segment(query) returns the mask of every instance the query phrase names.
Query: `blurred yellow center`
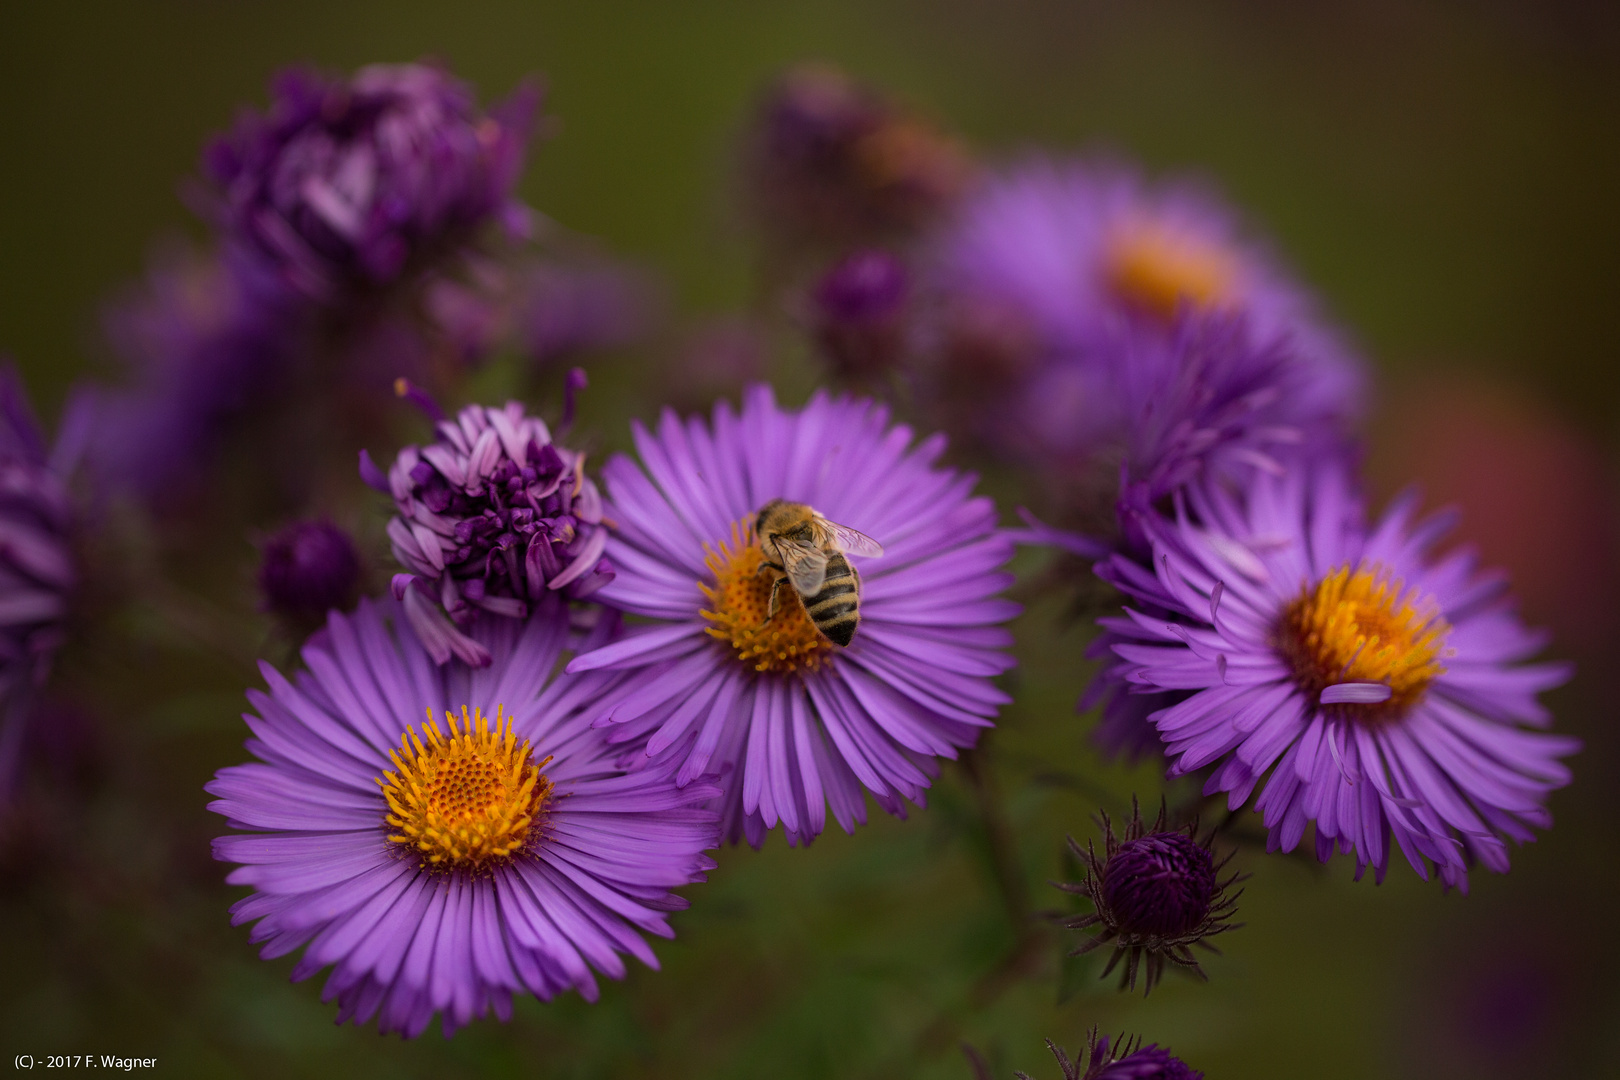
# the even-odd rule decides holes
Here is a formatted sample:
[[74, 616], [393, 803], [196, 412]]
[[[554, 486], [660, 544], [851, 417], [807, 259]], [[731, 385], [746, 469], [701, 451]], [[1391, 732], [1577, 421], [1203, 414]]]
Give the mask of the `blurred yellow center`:
[[1391, 698], [1383, 703], [1339, 705], [1352, 715], [1368, 718], [1397, 717], [1420, 698], [1432, 680], [1445, 671], [1440, 662], [1449, 628], [1432, 597], [1421, 596], [1416, 589], [1403, 592], [1403, 580], [1392, 577], [1385, 568], [1376, 564], [1352, 572], [1348, 565], [1326, 576], [1313, 588], [1307, 588], [1286, 610], [1279, 625], [1278, 645], [1300, 685], [1315, 701], [1325, 687], [1347, 682], [1382, 683], [1391, 689]]
[[398, 772], [386, 771], [379, 781], [390, 810], [385, 821], [400, 831], [387, 839], [417, 852], [425, 869], [479, 869], [503, 862], [525, 846], [554, 785], [541, 771], [551, 758], [535, 763], [529, 741], [518, 740], [499, 706], [494, 730], [480, 710], [463, 709], [460, 718], [446, 710], [449, 735], [442, 734], [430, 710], [420, 738], [412, 727], [402, 736], [400, 749], [389, 753]]
[[1225, 248], [1152, 221], [1138, 221], [1119, 230], [1112, 238], [1105, 255], [1104, 271], [1109, 287], [1122, 298], [1168, 320], [1181, 302], [1199, 308], [1209, 308], [1224, 304], [1230, 299], [1237, 273], [1236, 258]]
[[705, 544], [706, 563], [714, 578], [714, 585], [699, 582], [711, 608], [700, 613], [711, 623], [706, 632], [731, 646], [739, 659], [761, 672], [791, 672], [802, 668], [813, 671], [829, 661], [835, 647], [815, 629], [791, 585], [783, 584], [776, 616], [768, 619], [770, 597], [775, 574], [771, 571], [759, 572], [765, 561], [749, 524], [733, 523], [729, 543], [722, 541], [712, 548]]

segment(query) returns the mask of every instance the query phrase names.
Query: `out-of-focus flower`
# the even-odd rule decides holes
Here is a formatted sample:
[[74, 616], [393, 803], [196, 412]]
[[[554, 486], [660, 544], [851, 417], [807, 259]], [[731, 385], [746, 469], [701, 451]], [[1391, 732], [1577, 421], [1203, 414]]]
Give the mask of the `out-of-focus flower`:
[[1106, 977], [1123, 960], [1121, 987], [1134, 989], [1139, 967], [1144, 968], [1146, 994], [1162, 977], [1166, 960], [1205, 977], [1190, 949], [1195, 945], [1213, 950], [1207, 939], [1238, 927], [1230, 922], [1239, 894], [1227, 894], [1240, 877], [1235, 873], [1220, 880], [1224, 859], [1216, 863], [1211, 850], [1212, 835], [1200, 843], [1193, 828], [1169, 829], [1163, 807], [1152, 826], [1145, 824], [1135, 803], [1121, 839], [1114, 833], [1110, 819], [1103, 813], [1104, 850], [1100, 858], [1090, 842], [1084, 850], [1070, 837], [1069, 846], [1087, 873], [1080, 883], [1059, 883], [1058, 888], [1090, 899], [1096, 911], [1064, 922], [1070, 929], [1102, 928], [1070, 955], [1082, 955], [1107, 944], [1115, 950], [1101, 976]]
[[[824, 829], [827, 805], [846, 832], [865, 819], [863, 788], [889, 813], [904, 814], [904, 798], [920, 803], [938, 759], [973, 745], [1007, 699], [991, 679], [1012, 666], [1004, 623], [1018, 608], [998, 595], [1011, 581], [999, 568], [1011, 557], [1012, 543], [997, 530], [993, 503], [972, 493], [974, 477], [932, 465], [945, 446], [937, 435], [912, 446], [908, 428], [890, 426], [887, 410], [870, 402], [816, 395], [801, 412], [780, 410], [766, 386], [748, 391], [740, 416], [722, 401], [710, 423], [665, 412], [656, 434], [635, 428], [641, 465], [617, 456], [603, 470], [616, 527], [607, 549], [620, 575], [599, 593], [601, 601], [657, 623], [631, 631], [624, 640], [574, 659], [570, 670], [635, 670], [639, 675], [597, 706], [619, 743], [646, 742], [648, 756], [679, 760], [678, 783], [729, 766], [724, 823], [727, 837], [758, 844], [780, 821], [791, 843], [809, 842]], [[884, 547], [883, 558], [859, 559], [859, 631], [847, 647], [837, 647], [818, 630], [791, 589], [773, 618], [770, 613], [772, 584], [754, 528], [759, 511], [775, 498], [802, 502], [833, 522], [864, 532]]]
[[686, 903], [668, 890], [701, 880], [714, 863], [701, 852], [717, 843], [714, 811], [702, 806], [720, 792], [706, 780], [677, 789], [667, 770], [624, 771], [579, 707], [601, 693], [611, 676], [551, 677], [569, 631], [565, 604], [552, 597], [525, 620], [490, 620], [473, 631], [495, 663], [486, 669], [437, 664], [391, 604], [363, 603], [352, 617], [337, 613], [303, 651], [308, 670], [290, 681], [264, 664], [269, 693], [251, 691], [250, 748], [261, 761], [222, 769], [206, 789], [218, 799], [209, 806], [246, 834], [223, 835], [213, 844], [216, 859], [241, 864], [227, 880], [255, 891], [232, 907], [234, 923], [258, 921], [251, 934], [268, 960], [308, 945], [292, 974], [302, 980], [333, 964], [322, 998], [339, 1002], [338, 1021], [378, 1019], [380, 1030], [415, 1036], [440, 1012], [446, 1034], [489, 1012], [507, 1020], [516, 992], [549, 999], [573, 987], [591, 1001], [598, 994], [594, 972], [621, 979], [624, 953], [658, 967], [643, 934], [672, 937], [666, 916]]
[[1466, 889], [1468, 870], [1476, 860], [1501, 873], [1509, 867], [1505, 838], [1527, 843], [1533, 827], [1551, 824], [1544, 798], [1570, 778], [1560, 758], [1579, 749], [1575, 739], [1525, 730], [1551, 720], [1536, 695], [1570, 677], [1565, 663], [1522, 663], [1541, 648], [1543, 636], [1527, 631], [1504, 600], [1501, 577], [1477, 574], [1469, 551], [1434, 558], [1428, 551], [1450, 524], [1444, 515], [1413, 524], [1414, 496], [1401, 499], [1371, 528], [1342, 461], [1298, 461], [1281, 476], [1257, 473], [1247, 491], [1189, 488], [1187, 513], [1153, 525], [1151, 568], [1119, 556], [1098, 568], [1122, 590], [1174, 615], [1167, 620], [1138, 612], [1112, 628], [1132, 641], [1115, 645], [1130, 681], [1152, 691], [1188, 691], [1187, 699], [1152, 715], [1177, 775], [1214, 765], [1205, 793], [1227, 792], [1234, 810], [1270, 775], [1255, 805], [1264, 815], [1270, 849], [1293, 850], [1314, 821], [1318, 857], [1354, 851], [1359, 875], [1370, 865], [1381, 881], [1388, 866], [1391, 836], [1420, 876], [1428, 877], [1427, 859], [1447, 885]]
[[557, 591], [576, 599], [588, 596], [613, 578], [613, 568], [604, 555], [608, 535], [597, 488], [584, 474], [585, 455], [554, 443], [547, 425], [514, 401], [501, 408], [470, 405], [454, 417], [438, 420], [433, 444], [403, 448], [385, 478], [367, 456], [362, 455], [362, 478], [394, 498], [398, 513], [387, 525], [393, 554], [408, 571], [394, 577], [393, 590], [429, 652], [442, 664], [453, 654], [476, 666], [490, 662], [482, 647], [463, 631], [481, 611], [507, 618], [524, 618], [532, 604]]
[[[1048, 1039], [1046, 1045], [1059, 1064], [1064, 1080], [1202, 1080], [1204, 1073], [1191, 1068], [1168, 1051], [1154, 1044], [1142, 1047], [1139, 1039], [1128, 1040], [1122, 1037], [1111, 1042], [1109, 1036], [1101, 1036], [1094, 1027], [1088, 1038], [1087, 1053], [1078, 1061], [1071, 1061], [1065, 1050]], [[1027, 1073], [1017, 1072], [1018, 1080], [1034, 1080]]]
[[69, 403], [55, 447], [48, 449], [15, 367], [9, 361], [0, 366], [0, 711], [0, 804], [8, 803], [18, 774], [35, 692], [45, 683], [55, 653], [65, 639], [70, 596], [80, 577], [72, 540], [80, 518], [67, 482], [81, 450], [89, 418], [82, 398]]
[[333, 608], [346, 609], [356, 601], [360, 582], [360, 558], [352, 540], [346, 532], [328, 520], [294, 521], [276, 532], [263, 542], [258, 582], [266, 609], [298, 622], [320, 620]]
[[690, 332], [666, 365], [660, 382], [658, 403], [681, 412], [707, 411], [721, 398], [738, 396], [746, 386], [765, 379], [771, 347], [770, 334], [759, 321], [736, 316], [714, 318], [701, 323]]
[[972, 167], [959, 143], [833, 67], [806, 64], [785, 73], [764, 97], [749, 138], [747, 170], [755, 211], [761, 227], [787, 240], [841, 243], [891, 236], [916, 229], [940, 217], [965, 190]]
[[192, 485], [214, 456], [230, 425], [284, 377], [303, 319], [288, 293], [252, 261], [220, 258], [180, 247], [160, 250], [144, 282], [113, 304], [104, 316], [104, 334], [126, 370], [119, 386], [100, 391], [96, 424], [88, 450], [92, 467], [109, 485], [160, 501]]
[[882, 376], [899, 362], [905, 343], [905, 316], [910, 292], [909, 273], [894, 255], [880, 249], [864, 249], [850, 254], [831, 268], [816, 284], [811, 295], [810, 327], [823, 355], [835, 373], [848, 383], [866, 384]]
[[346, 79], [298, 69], [283, 72], [272, 82], [272, 103], [265, 113], [244, 113], [230, 133], [214, 141], [205, 155], [205, 172], [217, 189], [217, 218], [231, 242], [263, 259], [300, 292], [319, 302], [333, 301], [353, 284], [388, 284], [424, 261], [448, 256], [491, 223], [517, 235], [526, 232], [528, 212], [513, 196], [539, 96], [529, 87], [488, 113], [480, 112], [471, 89], [436, 66], [406, 64], [367, 66]]
[[[965, 410], [979, 419], [969, 433], [996, 450], [1041, 458], [1093, 453], [1101, 440], [1119, 436], [1108, 415], [1121, 384], [1162, 377], [1160, 358], [1173, 360], [1201, 334], [1209, 347], [1231, 354], [1232, 344], [1217, 345], [1191, 326], [1242, 325], [1253, 358], [1284, 352], [1299, 370], [1280, 406], [1291, 416], [1343, 421], [1357, 412], [1363, 378], [1359, 363], [1319, 317], [1314, 303], [1243, 230], [1221, 202], [1184, 181], [1152, 185], [1124, 166], [1083, 160], [1061, 164], [1038, 158], [1000, 174], [972, 197], [932, 253], [927, 326], [922, 332], [921, 385], [947, 415]], [[964, 393], [972, 404], [951, 406]], [[963, 384], [964, 370], [978, 376]]]
[[1620, 519], [1605, 447], [1536, 395], [1534, 388], [1453, 371], [1427, 378], [1404, 381], [1390, 394], [1371, 445], [1368, 466], [1374, 486], [1418, 482], [1430, 498], [1459, 507], [1483, 558], [1509, 571], [1526, 618], [1548, 625], [1561, 648], [1607, 654], [1613, 633], [1620, 628], [1620, 581], [1613, 556]]
[[492, 260], [469, 260], [465, 279], [443, 277], [432, 282], [425, 291], [425, 306], [432, 321], [466, 362], [479, 363], [503, 343], [510, 343], [535, 367], [550, 367], [588, 352], [623, 347], [646, 337], [657, 321], [661, 300], [657, 282], [650, 273], [636, 266], [599, 257], [590, 259], [530, 260], [511, 267]]
[[584, 352], [622, 347], [643, 338], [652, 324], [659, 304], [656, 285], [648, 274], [630, 266], [603, 262], [595, 265], [537, 264], [525, 276], [517, 316], [519, 346], [532, 363], [544, 366], [555, 365]]

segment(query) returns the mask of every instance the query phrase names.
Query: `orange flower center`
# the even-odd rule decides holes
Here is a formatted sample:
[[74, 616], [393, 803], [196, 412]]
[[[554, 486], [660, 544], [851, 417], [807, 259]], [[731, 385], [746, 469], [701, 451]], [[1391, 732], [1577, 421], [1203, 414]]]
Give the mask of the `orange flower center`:
[[1450, 629], [1433, 598], [1403, 589], [1403, 581], [1378, 564], [1352, 571], [1348, 564], [1323, 578], [1314, 588], [1306, 588], [1282, 615], [1276, 643], [1302, 689], [1316, 701], [1324, 689], [1343, 683], [1376, 683], [1389, 687], [1389, 699], [1375, 704], [1340, 704], [1334, 707], [1363, 720], [1398, 717], [1419, 700], [1431, 682], [1446, 670], [1439, 661], [1448, 653], [1443, 644]]
[[830, 662], [835, 647], [821, 635], [804, 611], [802, 602], [790, 584], [784, 584], [779, 594], [779, 608], [774, 618], [769, 617], [769, 601], [776, 575], [770, 568], [761, 573], [765, 560], [754, 536], [751, 521], [732, 524], [730, 543], [722, 540], [712, 547], [705, 545], [706, 564], [714, 577], [714, 585], [699, 582], [711, 608], [700, 613], [711, 623], [705, 632], [730, 644], [738, 659], [761, 672], [791, 672], [803, 669], [813, 671]]
[[1166, 320], [1171, 317], [1182, 302], [1204, 310], [1230, 301], [1237, 272], [1236, 258], [1226, 248], [1156, 222], [1144, 220], [1120, 228], [1110, 240], [1104, 259], [1104, 274], [1109, 287], [1121, 298]]
[[417, 853], [424, 869], [482, 869], [503, 863], [526, 846], [554, 785], [541, 771], [551, 758], [535, 763], [529, 741], [518, 740], [499, 706], [494, 731], [481, 711], [462, 708], [459, 728], [455, 714], [446, 712], [450, 735], [443, 735], [430, 711], [420, 737], [408, 726], [398, 750], [389, 752], [397, 771], [387, 771], [378, 780], [390, 809], [385, 821], [400, 831], [387, 839]]

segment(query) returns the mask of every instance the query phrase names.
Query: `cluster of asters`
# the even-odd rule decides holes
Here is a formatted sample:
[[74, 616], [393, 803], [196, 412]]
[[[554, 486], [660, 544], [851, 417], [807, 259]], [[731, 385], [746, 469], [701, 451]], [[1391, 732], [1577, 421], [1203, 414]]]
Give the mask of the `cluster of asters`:
[[[1347, 853], [1381, 880], [1397, 848], [1418, 873], [1464, 889], [1473, 864], [1506, 870], [1508, 840], [1529, 841], [1575, 742], [1549, 733], [1538, 694], [1569, 677], [1566, 666], [1530, 661], [1541, 644], [1467, 552], [1433, 553], [1447, 519], [1417, 518], [1410, 498], [1370, 518], [1355, 472], [1363, 368], [1311, 299], [1208, 190], [1093, 157], [973, 168], [958, 144], [889, 101], [825, 69], [800, 69], [775, 87], [749, 140], [748, 177], [781, 245], [811, 245], [829, 268], [806, 283], [800, 308], [835, 377], [880, 391], [876, 399], [822, 392], [789, 409], [761, 383], [697, 416], [665, 412], [599, 469], [566, 441], [576, 376], [557, 432], [517, 401], [444, 411], [407, 376], [394, 389], [429, 412], [432, 435], [381, 467], [357, 444], [361, 478], [390, 502], [391, 586], [365, 598], [355, 544], [327, 519], [298, 522], [266, 539], [260, 581], [268, 607], [311, 631], [292, 675], [263, 664], [264, 690], [249, 691], [252, 763], [223, 768], [207, 788], [235, 832], [214, 845], [248, 895], [231, 910], [269, 958], [302, 949], [294, 978], [331, 968], [324, 994], [346, 1019], [415, 1036], [438, 1014], [447, 1033], [529, 994], [544, 999], [624, 975], [626, 956], [657, 966], [652, 948], [722, 842], [810, 844], [832, 822], [853, 833], [873, 804], [899, 817], [922, 805], [941, 764], [975, 745], [1009, 699], [996, 679], [1012, 667], [1008, 562], [1019, 539], [1089, 558], [1126, 603], [1096, 637], [1098, 739], [1113, 752], [1162, 755], [1168, 771], [1262, 814], [1273, 849]], [[207, 154], [206, 204], [222, 238], [216, 255], [176, 260], [118, 320], [125, 341], [150, 362], [141, 388], [102, 397], [101, 460], [155, 482], [272, 379], [289, 335], [375, 310], [386, 290], [402, 287], [472, 353], [515, 317], [483, 247], [491, 230], [520, 238], [536, 220], [513, 196], [534, 106], [528, 94], [487, 113], [442, 69], [408, 64], [337, 78], [294, 73]], [[1080, 849], [1090, 913], [1070, 921], [1151, 989], [1169, 963], [1202, 974], [1190, 949], [1231, 928], [1236, 898], [1208, 837], [1134, 811], [1122, 833]], [[83, 436], [49, 454], [9, 381], [1, 390], [1, 683], [10, 702], [43, 676], [75, 577], [65, 471]], [[1060, 524], [1013, 531], [936, 434], [918, 434], [900, 412], [1038, 477]], [[1070, 1079], [1199, 1076], [1163, 1050], [1095, 1038], [1085, 1071], [1053, 1048]], [[555, 345], [592, 333], [559, 309], [530, 309]], [[828, 637], [828, 613], [858, 612], [857, 632]], [[569, 309], [623, 324], [596, 300]], [[12, 724], [0, 740], [0, 766], [14, 759]]]

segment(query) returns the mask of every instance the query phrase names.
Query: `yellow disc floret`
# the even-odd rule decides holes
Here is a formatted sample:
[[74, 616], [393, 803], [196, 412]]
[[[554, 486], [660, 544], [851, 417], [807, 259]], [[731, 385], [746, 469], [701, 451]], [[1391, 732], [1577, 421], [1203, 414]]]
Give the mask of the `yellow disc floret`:
[[1182, 302], [1203, 310], [1230, 302], [1238, 268], [1234, 256], [1225, 247], [1151, 220], [1140, 220], [1121, 228], [1111, 238], [1104, 259], [1104, 272], [1107, 283], [1118, 296], [1163, 318], [1169, 319]]
[[774, 617], [769, 617], [769, 602], [776, 574], [766, 566], [750, 523], [733, 523], [729, 544], [723, 540], [714, 547], [705, 546], [706, 564], [714, 576], [714, 585], [699, 582], [711, 608], [700, 612], [711, 624], [706, 633], [730, 644], [739, 659], [761, 672], [790, 672], [802, 669], [814, 671], [830, 660], [835, 647], [815, 629], [793, 587], [785, 583], [779, 595], [779, 609]]
[[1375, 564], [1354, 569], [1346, 565], [1309, 587], [1286, 609], [1278, 629], [1278, 647], [1303, 690], [1315, 701], [1323, 689], [1341, 683], [1379, 683], [1391, 688], [1389, 700], [1373, 705], [1353, 704], [1336, 706], [1348, 715], [1366, 719], [1383, 719], [1401, 715], [1421, 697], [1433, 679], [1444, 672], [1445, 639], [1450, 629], [1433, 598], [1408, 589], [1383, 566]]
[[480, 709], [470, 714], [464, 705], [459, 719], [447, 709], [448, 737], [441, 732], [430, 708], [420, 736], [408, 726], [398, 750], [389, 752], [397, 771], [388, 771], [378, 780], [390, 809], [385, 822], [400, 831], [387, 839], [416, 853], [425, 869], [483, 869], [504, 862], [527, 845], [554, 785], [541, 771], [551, 758], [535, 763], [528, 739], [519, 741], [499, 706], [493, 731]]

